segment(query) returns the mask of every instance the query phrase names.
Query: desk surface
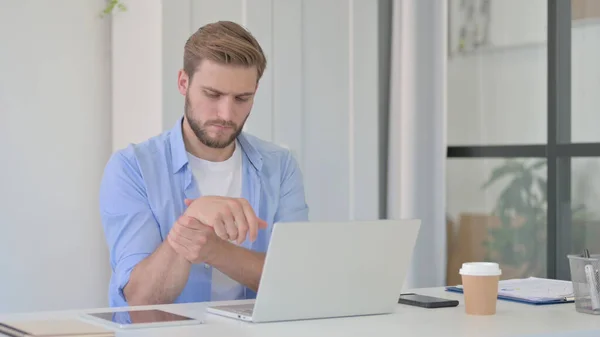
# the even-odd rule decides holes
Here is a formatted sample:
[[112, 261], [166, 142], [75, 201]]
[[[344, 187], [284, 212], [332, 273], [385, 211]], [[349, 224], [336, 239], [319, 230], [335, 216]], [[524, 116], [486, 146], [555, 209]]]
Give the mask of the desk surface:
[[[464, 313], [463, 298], [462, 294], [446, 292], [443, 288], [414, 289], [415, 293], [460, 300], [459, 306], [454, 308], [426, 309], [399, 304], [394, 314], [372, 316], [269, 323], [249, 323], [205, 313], [205, 303], [153, 306], [148, 308], [158, 308], [168, 311], [204, 319], [205, 324], [195, 326], [159, 328], [118, 332], [117, 336], [145, 337], [164, 336], [242, 337], [247, 336], [265, 337], [310, 336], [361, 336], [439, 336], [456, 337], [485, 336], [489, 337], [504, 336], [558, 336], [565, 332], [573, 333], [600, 329], [600, 316], [577, 313], [573, 303], [542, 306], [535, 306], [499, 300], [496, 315], [483, 317], [469, 316]], [[28, 319], [78, 318], [82, 311], [61, 311], [6, 315], [0, 316], [0, 320]]]

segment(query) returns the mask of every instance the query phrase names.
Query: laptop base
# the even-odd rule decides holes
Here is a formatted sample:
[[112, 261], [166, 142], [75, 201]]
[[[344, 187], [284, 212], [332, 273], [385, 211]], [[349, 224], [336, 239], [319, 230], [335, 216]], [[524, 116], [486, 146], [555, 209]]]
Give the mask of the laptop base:
[[252, 317], [254, 306], [253, 302], [250, 304], [239, 304], [223, 305], [219, 305], [211, 306], [207, 307], [207, 312], [225, 317], [237, 319], [245, 321], [252, 322]]

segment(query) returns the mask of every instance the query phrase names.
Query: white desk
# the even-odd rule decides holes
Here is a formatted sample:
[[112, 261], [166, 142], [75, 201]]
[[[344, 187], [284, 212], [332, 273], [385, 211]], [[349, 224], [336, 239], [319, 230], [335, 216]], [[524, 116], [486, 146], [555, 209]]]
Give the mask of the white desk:
[[[497, 315], [484, 317], [469, 316], [464, 313], [463, 295], [447, 292], [442, 288], [415, 289], [416, 293], [460, 300], [459, 306], [454, 308], [426, 309], [398, 304], [395, 314], [362, 317], [327, 319], [271, 323], [248, 323], [204, 313], [204, 303], [156, 306], [151, 307], [204, 319], [206, 324], [194, 326], [123, 331], [118, 331], [117, 336], [147, 337], [160, 336], [244, 337], [249, 336], [259, 337], [316, 336], [372, 337], [379, 336], [429, 336], [466, 337], [475, 336], [480, 337], [544, 335], [553, 336], [557, 332], [571, 332], [591, 330], [600, 330], [600, 316], [577, 313], [573, 303], [543, 306], [535, 306], [504, 301], [498, 301]], [[0, 316], [0, 320], [9, 319], [42, 319], [79, 317], [80, 311], [67, 311], [65, 312], [48, 312], [6, 315]]]

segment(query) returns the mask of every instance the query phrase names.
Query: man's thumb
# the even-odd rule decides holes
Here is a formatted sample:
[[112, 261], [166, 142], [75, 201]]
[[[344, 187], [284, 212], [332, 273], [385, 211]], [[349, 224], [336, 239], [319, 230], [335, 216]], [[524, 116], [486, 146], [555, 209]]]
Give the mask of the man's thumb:
[[191, 199], [187, 199], [187, 197], [184, 201], [185, 205], [188, 207], [191, 205], [192, 201]]
[[258, 225], [260, 229], [264, 229], [268, 227], [268, 226], [267, 222], [261, 219], [258, 219]]

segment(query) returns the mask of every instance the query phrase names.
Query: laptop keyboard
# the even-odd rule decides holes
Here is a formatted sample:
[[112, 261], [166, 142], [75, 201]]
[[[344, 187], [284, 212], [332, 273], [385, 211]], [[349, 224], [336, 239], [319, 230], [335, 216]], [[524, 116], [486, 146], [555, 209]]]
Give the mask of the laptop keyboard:
[[247, 316], [252, 316], [254, 305], [255, 304], [240, 304], [238, 305], [220, 306], [221, 309]]

